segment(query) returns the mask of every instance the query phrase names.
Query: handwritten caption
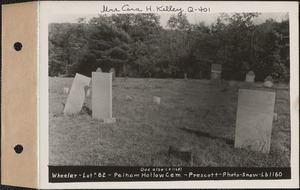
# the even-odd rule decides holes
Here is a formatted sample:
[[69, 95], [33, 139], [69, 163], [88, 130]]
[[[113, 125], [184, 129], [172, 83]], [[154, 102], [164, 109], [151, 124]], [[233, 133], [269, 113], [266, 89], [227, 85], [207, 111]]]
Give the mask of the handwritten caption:
[[71, 167], [62, 167], [64, 168], [50, 166], [49, 175], [49, 181], [54, 183], [57, 182], [76, 182], [109, 181], [165, 181], [188, 180], [225, 180], [248, 179], [286, 179], [290, 178], [290, 168], [286, 168], [282, 169], [274, 168], [269, 169], [257, 168], [252, 169], [244, 168], [238, 168], [234, 169], [230, 168], [209, 168], [211, 169], [203, 168], [193, 168], [171, 167], [149, 167], [119, 168], [111, 168], [109, 167], [100, 169], [80, 167], [81, 168]]
[[105, 5], [104, 4], [100, 12], [103, 13], [117, 13], [126, 12], [139, 13], [143, 12], [160, 13], [174, 13], [178, 14], [189, 13], [207, 13], [211, 11], [210, 7], [194, 6], [190, 6], [186, 8], [178, 7], [170, 5], [166, 6], [165, 5], [157, 6], [147, 6], [143, 7], [139, 6], [135, 7], [131, 5], [127, 4], [124, 5], [120, 7], [113, 7]]

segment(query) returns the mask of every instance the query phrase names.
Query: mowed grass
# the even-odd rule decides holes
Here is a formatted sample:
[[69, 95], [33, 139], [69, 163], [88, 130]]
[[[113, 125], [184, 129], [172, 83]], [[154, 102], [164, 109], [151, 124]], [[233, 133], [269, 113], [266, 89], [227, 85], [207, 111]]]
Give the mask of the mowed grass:
[[[113, 116], [118, 120], [114, 124], [105, 124], [91, 117], [91, 96], [86, 98], [82, 112], [70, 116], [63, 114], [63, 106], [66, 102], [68, 95], [63, 93], [63, 87], [71, 87], [74, 78], [49, 78], [49, 121], [50, 165], [74, 165], [121, 166], [188, 166], [188, 161], [168, 154], [169, 146], [192, 148], [194, 167], [290, 167], [290, 114], [288, 85], [277, 84], [275, 108], [274, 112], [278, 114], [278, 120], [273, 122], [271, 146], [269, 154], [255, 152], [234, 148], [235, 126], [238, 95], [238, 88], [231, 88], [227, 84], [213, 85], [207, 80], [159, 79], [131, 79], [117, 78], [113, 85]], [[153, 103], [153, 95], [162, 98], [159, 105]], [[133, 97], [131, 101], [126, 99], [127, 96]]]

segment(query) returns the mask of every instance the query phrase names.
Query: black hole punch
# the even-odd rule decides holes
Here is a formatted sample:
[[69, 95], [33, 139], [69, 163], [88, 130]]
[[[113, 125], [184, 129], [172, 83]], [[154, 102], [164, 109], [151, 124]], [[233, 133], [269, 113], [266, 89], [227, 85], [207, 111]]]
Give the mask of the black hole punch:
[[23, 152], [23, 146], [19, 144], [15, 146], [14, 149], [17, 154], [19, 154]]
[[22, 48], [22, 43], [18, 42], [17, 41], [14, 45], [14, 49], [17, 51], [20, 51]]

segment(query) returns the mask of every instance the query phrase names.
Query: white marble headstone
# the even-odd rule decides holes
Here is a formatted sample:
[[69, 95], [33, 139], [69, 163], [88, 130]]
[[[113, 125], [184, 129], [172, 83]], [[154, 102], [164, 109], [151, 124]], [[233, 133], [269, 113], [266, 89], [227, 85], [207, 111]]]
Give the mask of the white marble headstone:
[[71, 114], [78, 113], [81, 109], [85, 99], [85, 88], [89, 86], [90, 84], [91, 78], [81, 75], [77, 73], [75, 76], [70, 92], [66, 103], [65, 105], [64, 112], [66, 114]]
[[92, 117], [95, 119], [104, 120], [110, 118], [112, 118], [112, 75], [111, 73], [93, 72], [92, 73]]
[[243, 148], [254, 151], [259, 151], [265, 153], [269, 153], [271, 141], [271, 137], [273, 117], [274, 110], [275, 96], [274, 92], [263, 91], [240, 89], [238, 95], [238, 103], [236, 124], [235, 141], [235, 147], [239, 148]]

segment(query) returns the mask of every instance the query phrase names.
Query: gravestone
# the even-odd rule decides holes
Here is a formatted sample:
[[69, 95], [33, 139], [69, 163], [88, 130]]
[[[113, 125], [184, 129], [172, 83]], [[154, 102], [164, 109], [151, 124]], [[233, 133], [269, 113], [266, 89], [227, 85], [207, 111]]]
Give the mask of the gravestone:
[[185, 72], [184, 74], [184, 78], [186, 81], [187, 77], [187, 74]]
[[238, 95], [238, 103], [236, 124], [235, 139], [235, 148], [244, 148], [253, 151], [259, 151], [265, 153], [269, 153], [270, 147], [272, 127], [274, 106], [275, 98], [275, 93], [273, 92], [252, 90], [244, 89], [240, 89]]
[[96, 71], [97, 72], [102, 72], [102, 70], [99, 66]]
[[161, 98], [156, 96], [153, 97], [153, 102], [156, 104], [160, 104]]
[[110, 118], [107, 118], [103, 120], [103, 122], [108, 124], [115, 123], [116, 123], [116, 118], [114, 117]]
[[112, 81], [115, 81], [115, 69], [113, 68], [112, 67], [109, 71], [109, 73], [112, 73]]
[[267, 87], [272, 88], [273, 86], [273, 80], [272, 76], [269, 76], [265, 78], [264, 81], [264, 86]]
[[71, 89], [65, 106], [64, 111], [65, 114], [71, 114], [78, 113], [81, 109], [84, 102], [86, 93], [85, 89], [90, 85], [91, 79], [91, 78], [76, 73]]
[[68, 87], [64, 87], [63, 92], [65, 93], [63, 94], [68, 94], [69, 92], [69, 88]]
[[110, 118], [112, 118], [112, 74], [108, 73], [92, 72], [92, 117], [95, 119], [104, 120]]
[[214, 83], [219, 83], [221, 78], [221, 74], [222, 66], [221, 64], [212, 64], [211, 73], [211, 81]]
[[253, 71], [249, 71], [246, 75], [245, 81], [248, 82], [253, 83], [255, 79], [255, 75]]
[[263, 80], [265, 81], [269, 81], [273, 82], [273, 80], [272, 76], [268, 76]]

